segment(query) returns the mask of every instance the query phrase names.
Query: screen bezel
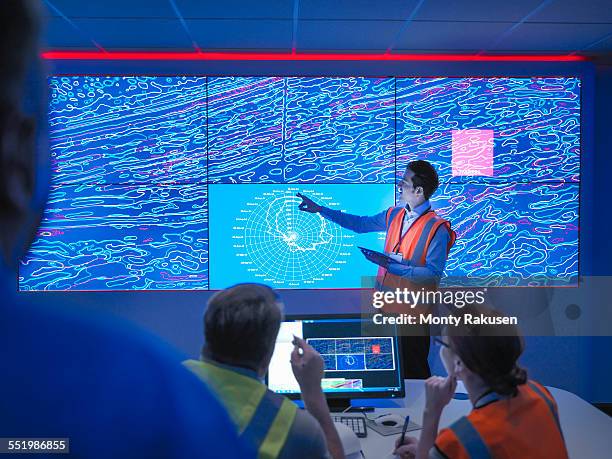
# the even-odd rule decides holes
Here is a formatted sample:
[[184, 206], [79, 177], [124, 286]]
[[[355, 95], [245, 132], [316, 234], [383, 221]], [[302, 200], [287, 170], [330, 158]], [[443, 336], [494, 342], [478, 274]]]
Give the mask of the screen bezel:
[[[397, 345], [398, 357], [398, 367], [400, 374], [400, 388], [396, 391], [340, 392], [342, 391], [324, 392], [326, 399], [360, 399], [383, 398], [405, 398], [405, 382], [403, 376], [403, 364], [402, 366], [403, 352], [402, 345], [398, 335], [395, 335]], [[367, 320], [363, 315], [359, 314], [297, 314], [295, 315], [287, 315], [283, 318], [283, 322], [289, 321], [310, 320], [335, 320], [333, 319]], [[301, 399], [301, 392], [294, 393], [277, 393], [293, 400], [297, 400]], [[268, 374], [266, 371], [265, 380], [266, 387], [268, 384]]]

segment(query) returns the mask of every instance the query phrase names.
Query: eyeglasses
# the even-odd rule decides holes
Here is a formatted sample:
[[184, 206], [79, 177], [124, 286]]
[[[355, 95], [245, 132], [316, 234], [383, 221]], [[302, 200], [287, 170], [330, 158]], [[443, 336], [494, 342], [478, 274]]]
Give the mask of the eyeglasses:
[[442, 338], [435, 337], [434, 340], [434, 342], [442, 346], [450, 349], [450, 346], [441, 339]]

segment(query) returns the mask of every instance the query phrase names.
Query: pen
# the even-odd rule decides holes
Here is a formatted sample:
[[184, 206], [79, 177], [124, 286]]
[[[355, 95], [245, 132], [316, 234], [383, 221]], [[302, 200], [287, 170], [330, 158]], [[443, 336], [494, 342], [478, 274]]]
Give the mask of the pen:
[[404, 443], [405, 437], [406, 432], [410, 421], [410, 417], [408, 414], [405, 418], [405, 421], [402, 429], [400, 445]]

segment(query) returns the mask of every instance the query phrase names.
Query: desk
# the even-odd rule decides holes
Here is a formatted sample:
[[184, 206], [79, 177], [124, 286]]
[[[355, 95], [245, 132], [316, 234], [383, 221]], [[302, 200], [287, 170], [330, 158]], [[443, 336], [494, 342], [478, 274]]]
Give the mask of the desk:
[[[575, 459], [599, 459], [612, 456], [612, 419], [588, 403], [572, 393], [559, 389], [548, 387], [559, 407], [560, 422], [563, 430], [570, 458]], [[409, 415], [413, 421], [420, 425], [425, 402], [424, 380], [406, 380], [406, 398], [396, 401], [397, 408], [377, 408], [370, 416], [388, 412], [402, 416]], [[395, 441], [399, 434], [385, 437], [368, 428], [368, 436], [361, 440], [362, 449], [366, 459], [384, 459], [391, 453]], [[462, 416], [468, 414], [471, 410], [471, 404], [469, 400], [453, 400], [444, 409], [440, 423], [440, 428], [446, 427]], [[418, 438], [421, 430], [408, 433]], [[465, 392], [459, 381], [457, 392]]]

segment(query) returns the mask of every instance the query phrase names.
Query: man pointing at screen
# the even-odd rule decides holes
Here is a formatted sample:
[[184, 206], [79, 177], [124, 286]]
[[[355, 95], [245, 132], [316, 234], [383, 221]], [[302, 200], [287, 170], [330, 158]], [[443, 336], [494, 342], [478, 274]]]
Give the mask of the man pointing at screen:
[[[438, 216], [431, 207], [429, 200], [440, 184], [435, 168], [427, 161], [420, 160], [409, 163], [402, 178], [398, 184], [399, 198], [398, 206], [391, 207], [373, 216], [359, 216], [341, 212], [319, 205], [299, 192], [297, 196], [303, 200], [298, 209], [306, 212], [318, 213], [325, 218], [357, 233], [376, 232], [386, 231], [385, 252], [390, 258], [373, 255], [365, 255], [369, 260], [378, 265], [377, 289], [416, 288], [423, 286], [436, 287], [443, 274], [448, 254], [455, 241], [455, 234], [448, 221]], [[425, 378], [431, 376], [427, 359], [429, 351], [429, 336], [402, 336], [402, 342], [404, 349], [405, 376], [409, 378]]]

